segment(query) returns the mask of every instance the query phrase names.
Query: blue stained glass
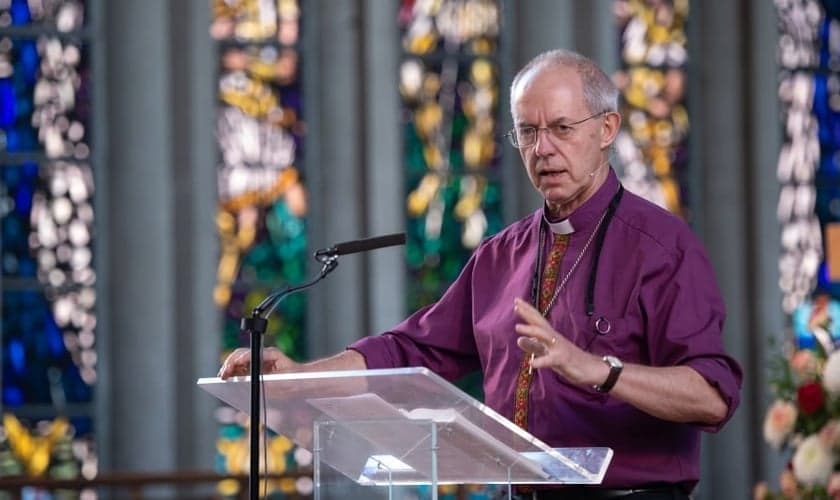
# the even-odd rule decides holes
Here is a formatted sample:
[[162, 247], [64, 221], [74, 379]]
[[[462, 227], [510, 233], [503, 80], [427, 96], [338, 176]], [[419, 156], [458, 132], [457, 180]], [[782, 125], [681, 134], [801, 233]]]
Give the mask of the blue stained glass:
[[93, 420], [87, 417], [75, 417], [70, 419], [70, 422], [73, 426], [76, 432], [74, 433], [78, 436], [86, 436], [92, 434], [94, 429]]
[[18, 214], [28, 214], [31, 210], [33, 194], [33, 190], [31, 185], [22, 185], [15, 195], [15, 201], [16, 205], [15, 209]]
[[32, 40], [24, 40], [18, 42], [18, 59], [19, 65], [16, 69], [16, 73], [20, 74], [26, 84], [34, 84], [37, 79], [40, 62], [40, 56], [39, 56], [36, 42]]
[[20, 259], [18, 263], [18, 273], [20, 277], [27, 278], [34, 278], [36, 274], [36, 266], [35, 262], [32, 258], [27, 256]]
[[10, 152], [18, 152], [36, 149], [37, 145], [34, 132], [31, 128], [26, 130], [8, 130], [6, 133], [6, 150]]
[[35, 42], [31, 40], [15, 40], [8, 54], [13, 65], [14, 71], [11, 78], [4, 79], [0, 92], [2, 97], [0, 126], [4, 129], [6, 137], [5, 143], [5, 150], [12, 152], [34, 150], [38, 148], [37, 133], [31, 124], [31, 116], [33, 108], [32, 97], [34, 90], [34, 85], [37, 80], [37, 72], [40, 60]]
[[3, 219], [2, 233], [3, 237], [2, 247], [4, 264], [3, 275], [9, 277], [31, 278], [35, 276], [35, 264], [29, 252], [27, 239], [28, 233], [28, 224], [26, 218], [20, 217], [13, 213]]
[[21, 240], [21, 236], [25, 236], [25, 231], [21, 227], [20, 219], [16, 218], [8, 218], [3, 225], [3, 234], [4, 246], [8, 246], [8, 242], [16, 240]]
[[831, 92], [827, 89], [826, 79], [824, 75], [815, 76], [815, 90], [813, 111], [818, 120], [818, 135], [821, 147], [821, 157], [831, 156], [840, 146], [840, 114], [829, 105], [830, 96]]
[[31, 22], [31, 15], [27, 0], [13, 0], [10, 10], [12, 18], [12, 23], [15, 25], [24, 25]]
[[816, 180], [816, 184], [819, 185], [834, 183], [840, 183], [840, 150], [836, 150], [833, 154], [823, 156], [819, 159], [819, 163]]
[[[18, 406], [22, 404], [53, 404], [52, 395], [55, 391], [63, 392], [65, 401], [72, 403], [92, 402], [92, 390], [81, 378], [69, 352], [64, 348], [59, 331], [46, 300], [38, 290], [14, 291], [3, 291], [2, 329], [3, 333], [3, 404], [10, 406]], [[61, 375], [58, 382], [51, 382], [49, 375], [50, 369]]]
[[13, 339], [8, 346], [8, 356], [10, 369], [19, 374], [23, 372], [25, 361], [25, 355], [22, 342]]
[[57, 29], [62, 32], [71, 32], [82, 27], [84, 20], [85, 0], [54, 0], [33, 2], [33, 0], [6, 0], [0, 8], [0, 12], [10, 16], [12, 26], [37, 26], [52, 29]]
[[2, 232], [3, 276], [33, 278], [36, 274], [36, 264], [30, 252], [28, 239], [30, 231], [30, 213], [32, 206], [33, 195], [39, 182], [37, 165], [30, 163], [19, 166], [7, 166], [2, 168], [3, 174], [2, 178], [5, 190], [14, 202], [14, 209], [6, 214], [0, 221]]
[[[840, 193], [838, 155], [840, 147], [840, 113], [830, 104], [837, 93], [838, 80], [836, 74], [816, 73], [813, 78], [814, 84], [814, 95], [812, 111], [817, 120], [820, 149], [820, 156], [816, 179], [816, 204], [815, 211], [822, 224], [834, 221], [840, 220], [838, 201]], [[818, 277], [818, 284], [825, 286], [829, 276], [821, 274]]]
[[62, 333], [61, 331], [51, 316], [48, 316], [44, 332], [47, 348], [51, 357], [57, 357], [62, 355], [65, 349], [62, 337]]
[[20, 181], [21, 173], [20, 169], [4, 168], [0, 170], [2, 173], [2, 179], [4, 184], [14, 186]]
[[[818, 54], [819, 60], [818, 64], [820, 68], [829, 68], [832, 54], [827, 44], [822, 44], [819, 48]], [[831, 21], [830, 17], [826, 16], [822, 21], [820, 27], [820, 32], [819, 36], [821, 40], [829, 40]]]
[[4, 386], [2, 394], [4, 404], [14, 407], [20, 406], [24, 402], [23, 393], [19, 387], [15, 386]]
[[92, 402], [93, 391], [91, 386], [84, 382], [80, 377], [78, 369], [74, 363], [66, 355], [64, 366], [62, 373], [62, 387], [65, 393], [65, 396], [69, 402], [80, 403], [84, 402], [88, 403]]
[[[70, 38], [55, 34], [78, 31], [84, 25], [85, 0], [0, 0], [0, 16], [12, 27], [27, 26], [23, 37], [1, 27], [0, 59], [7, 61], [7, 71], [0, 80], [0, 153], [30, 153], [69, 161], [0, 165], [0, 262], [3, 279], [0, 286], [14, 283], [14, 288], [2, 290], [0, 305], [1, 378], [0, 393], [5, 411], [35, 415], [26, 427], [41, 419], [51, 420], [64, 412], [64, 403], [88, 407], [94, 398], [91, 384], [95, 377], [95, 358], [88, 356], [95, 320], [93, 311], [95, 274], [89, 266], [89, 245], [82, 243], [60, 246], [68, 241], [68, 224], [55, 224], [59, 216], [50, 209], [50, 202], [61, 195], [64, 203], [71, 198], [46, 189], [57, 176], [82, 178], [89, 193], [94, 189], [87, 180], [89, 149], [90, 79], [84, 35]], [[95, 457], [95, 446], [90, 437], [94, 430], [93, 419], [79, 416], [69, 419], [75, 430], [63, 437], [49, 457], [49, 476], [67, 478], [79, 476], [75, 455], [84, 447], [88, 458]], [[78, 216], [79, 199], [72, 197], [72, 216]], [[38, 253], [30, 249], [30, 245], [44, 245]], [[55, 139], [42, 144], [38, 136]], [[55, 252], [60, 247], [72, 252]]]
[[[69, 41], [45, 37], [37, 40], [27, 39], [12, 39], [11, 43], [0, 52], [11, 63], [13, 71], [10, 77], [0, 81], [0, 125], [5, 133], [4, 150], [11, 152], [42, 151], [53, 157], [73, 156], [75, 144], [86, 141], [90, 107], [89, 102], [87, 61], [86, 48]], [[40, 128], [49, 127], [53, 135], [58, 134], [63, 141], [52, 141], [52, 151], [46, 151], [39, 141], [35, 123]], [[68, 138], [68, 126], [56, 127], [56, 121], [65, 117], [72, 124], [78, 122], [82, 127], [73, 127], [73, 139]], [[34, 93], [36, 85], [45, 98], [34, 104]]]
[[15, 99], [13, 82], [8, 78], [2, 78], [0, 81], [0, 127], [6, 128], [10, 126], [14, 123], [15, 111]]
[[827, 262], [824, 261], [820, 264], [817, 276], [817, 283], [816, 290], [825, 292], [829, 294], [833, 297], [840, 297], [840, 283], [834, 282], [831, 281]]

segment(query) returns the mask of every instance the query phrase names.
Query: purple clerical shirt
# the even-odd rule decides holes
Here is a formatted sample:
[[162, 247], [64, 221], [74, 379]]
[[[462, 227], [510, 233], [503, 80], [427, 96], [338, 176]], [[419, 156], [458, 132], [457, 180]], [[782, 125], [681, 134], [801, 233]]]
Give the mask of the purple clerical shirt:
[[[738, 363], [725, 353], [720, 333], [726, 312], [705, 250], [687, 225], [677, 217], [626, 191], [607, 229], [597, 271], [594, 315], [585, 314], [586, 292], [595, 253], [590, 245], [546, 316], [555, 329], [582, 348], [598, 355], [613, 354], [624, 362], [656, 366], [691, 366], [717, 389], [728, 406], [727, 418], [716, 426], [675, 423], [656, 418], [620, 400], [586, 387], [572, 385], [551, 369], [535, 370], [529, 398], [527, 430], [553, 447], [611, 447], [615, 454], [602, 485], [608, 487], [630, 487], [659, 482], [694, 484], [699, 478], [700, 430], [718, 431], [737, 408], [742, 375]], [[483, 242], [441, 300], [420, 310], [385, 334], [362, 339], [349, 346], [363, 355], [369, 368], [425, 366], [451, 381], [477, 369], [482, 370], [486, 405], [513, 421], [514, 393], [523, 352], [516, 345], [514, 297], [530, 298], [544, 213], [541, 209]], [[560, 276], [564, 278], [581, 252], [618, 187], [617, 175], [611, 171], [604, 185], [569, 217], [574, 230], [561, 264]], [[610, 331], [602, 336], [595, 333], [594, 322], [602, 317], [609, 321]]]

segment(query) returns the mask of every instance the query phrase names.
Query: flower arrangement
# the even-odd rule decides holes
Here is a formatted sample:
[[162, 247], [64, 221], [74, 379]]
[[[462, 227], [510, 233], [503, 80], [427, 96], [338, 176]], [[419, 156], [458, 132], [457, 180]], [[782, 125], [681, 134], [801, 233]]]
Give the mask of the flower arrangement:
[[801, 334], [806, 328], [799, 329], [796, 341], [771, 365], [771, 389], [775, 398], [767, 411], [763, 424], [763, 434], [766, 442], [778, 449], [792, 452], [787, 468], [783, 470], [779, 479], [780, 492], [771, 492], [766, 483], [759, 483], [754, 490], [754, 500], [797, 499], [806, 500], [829, 499], [840, 500], [840, 349], [835, 349], [835, 337], [829, 328], [832, 322], [823, 301], [816, 297], [803, 325], [807, 327], [807, 337]]

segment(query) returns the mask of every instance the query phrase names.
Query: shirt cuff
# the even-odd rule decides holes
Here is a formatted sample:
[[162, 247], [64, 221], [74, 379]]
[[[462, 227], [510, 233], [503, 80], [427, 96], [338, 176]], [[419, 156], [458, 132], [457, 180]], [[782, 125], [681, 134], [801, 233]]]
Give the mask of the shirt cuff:
[[738, 407], [740, 400], [740, 378], [737, 373], [733, 373], [732, 369], [723, 361], [718, 359], [702, 358], [698, 358], [685, 363], [685, 366], [689, 366], [700, 374], [711, 386], [717, 390], [727, 407], [727, 412], [724, 418], [719, 422], [715, 424], [698, 424], [699, 428], [707, 432], [716, 433], [728, 422]]
[[376, 337], [365, 337], [355, 342], [347, 347], [348, 350], [353, 350], [362, 355], [366, 363], [367, 369], [372, 369], [393, 368], [394, 366], [389, 357], [386, 350], [379, 346], [375, 340]]

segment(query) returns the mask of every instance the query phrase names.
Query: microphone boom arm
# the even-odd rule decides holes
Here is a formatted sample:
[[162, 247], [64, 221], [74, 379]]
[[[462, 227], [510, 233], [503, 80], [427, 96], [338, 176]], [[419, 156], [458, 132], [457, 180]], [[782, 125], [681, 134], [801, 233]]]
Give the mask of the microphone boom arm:
[[268, 318], [283, 298], [295, 292], [309, 288], [324, 278], [338, 266], [338, 255], [316, 255], [316, 259], [323, 264], [319, 274], [307, 282], [297, 286], [290, 287], [270, 294], [257, 305], [252, 312], [251, 317], [242, 317], [240, 325], [240, 331], [249, 333], [250, 339], [250, 441], [249, 499], [254, 500], [259, 500], [259, 456], [260, 416], [260, 391], [258, 382], [262, 366], [262, 340], [268, 324]]
[[260, 465], [259, 460], [260, 412], [259, 404], [260, 398], [260, 388], [258, 383], [262, 367], [262, 352], [263, 336], [267, 328], [268, 318], [282, 299], [295, 292], [309, 288], [323, 279], [338, 266], [338, 256], [392, 246], [405, 244], [405, 233], [397, 233], [378, 237], [340, 243], [328, 248], [316, 251], [314, 258], [323, 265], [319, 274], [306, 283], [271, 293], [254, 308], [250, 317], [242, 317], [239, 328], [243, 334], [247, 333], [250, 337], [250, 448], [249, 500], [259, 500], [258, 486]]
[[314, 285], [323, 279], [338, 266], [338, 259], [336, 255], [316, 255], [316, 259], [323, 264], [319, 274], [307, 282], [297, 286], [287, 288], [270, 294], [257, 305], [252, 313], [252, 318], [267, 319], [273, 312], [279, 303], [287, 296], [293, 293], [307, 289]]

